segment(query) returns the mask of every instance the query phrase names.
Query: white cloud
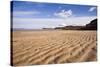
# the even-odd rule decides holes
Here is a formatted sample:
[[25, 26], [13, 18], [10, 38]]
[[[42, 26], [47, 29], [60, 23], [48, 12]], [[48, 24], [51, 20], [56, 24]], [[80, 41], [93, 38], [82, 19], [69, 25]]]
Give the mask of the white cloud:
[[43, 18], [45, 19], [37, 18], [38, 19], [32, 18], [13, 18], [13, 28], [22, 28], [31, 29], [35, 29], [48, 28], [52, 28], [57, 27], [60, 23], [61, 25], [62, 19], [51, 19]]
[[60, 11], [62, 12], [54, 13], [54, 15], [62, 18], [67, 18], [71, 16], [72, 16], [72, 10], [67, 10], [69, 11], [63, 10]]
[[90, 21], [91, 21], [96, 18], [98, 17], [95, 16], [86, 16], [82, 17], [71, 17], [67, 19], [65, 20], [67, 21], [65, 21], [67, 25], [84, 25], [90, 23]]
[[89, 12], [91, 12], [95, 10], [97, 8], [95, 7], [91, 7], [89, 10]]
[[67, 26], [67, 24], [66, 23], [62, 23], [58, 26]]
[[14, 10], [13, 15], [28, 15], [35, 14], [39, 14], [41, 12], [35, 11], [15, 11]]
[[52, 19], [48, 18], [43, 18], [45, 19], [40, 18], [34, 19], [36, 18], [13, 18], [13, 27], [16, 28], [33, 28], [31, 29], [36, 28], [50, 27], [52, 28], [53, 27], [65, 26], [70, 25], [84, 25], [90, 23], [90, 21], [98, 17], [94, 16], [89, 16], [87, 17], [70, 17], [65, 20], [56, 18]]

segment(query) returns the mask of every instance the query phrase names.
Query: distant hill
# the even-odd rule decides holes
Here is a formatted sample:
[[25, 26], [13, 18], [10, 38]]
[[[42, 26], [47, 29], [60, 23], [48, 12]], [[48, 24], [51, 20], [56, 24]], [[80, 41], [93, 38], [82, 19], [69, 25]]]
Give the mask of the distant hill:
[[54, 29], [59, 29], [70, 30], [79, 30], [85, 27], [83, 26], [66, 26], [64, 27], [57, 27]]
[[97, 19], [93, 19], [95, 20], [90, 21], [90, 23], [85, 25], [86, 26], [67, 26], [61, 27], [57, 27], [54, 29], [58, 29], [69, 30], [97, 30]]

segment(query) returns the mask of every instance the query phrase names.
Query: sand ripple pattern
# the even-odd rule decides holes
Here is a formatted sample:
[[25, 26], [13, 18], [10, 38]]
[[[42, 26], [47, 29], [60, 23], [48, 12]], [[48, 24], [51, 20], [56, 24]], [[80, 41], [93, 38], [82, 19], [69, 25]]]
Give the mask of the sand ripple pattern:
[[67, 30], [69, 31], [64, 30], [66, 31], [60, 30], [61, 31], [57, 30], [58, 31], [17, 31], [13, 32], [13, 42], [12, 40], [13, 44], [12, 43], [13, 47], [13, 50], [12, 48], [13, 55], [12, 57], [13, 65], [29, 65], [46, 64], [51, 64], [66, 63], [79, 62], [96, 61], [97, 59], [97, 35], [96, 31], [73, 31]]

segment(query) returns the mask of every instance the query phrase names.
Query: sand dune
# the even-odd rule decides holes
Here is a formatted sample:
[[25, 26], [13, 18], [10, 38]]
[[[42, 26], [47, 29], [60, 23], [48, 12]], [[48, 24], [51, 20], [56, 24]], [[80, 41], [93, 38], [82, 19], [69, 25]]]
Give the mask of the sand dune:
[[49, 64], [66, 63], [79, 62], [96, 61], [97, 59], [97, 35], [96, 31], [73, 31], [67, 30], [69, 31], [63, 30], [57, 30], [53, 31], [17, 31], [13, 32], [13, 39], [12, 43], [13, 41], [12, 47], [13, 45], [13, 52], [12, 50], [13, 54], [12, 57], [13, 65], [28, 65], [45, 64]]

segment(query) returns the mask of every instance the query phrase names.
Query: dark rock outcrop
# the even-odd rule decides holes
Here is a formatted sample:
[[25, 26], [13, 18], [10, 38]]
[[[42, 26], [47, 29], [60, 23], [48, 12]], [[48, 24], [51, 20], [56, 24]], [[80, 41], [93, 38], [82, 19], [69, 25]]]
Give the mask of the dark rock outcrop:
[[97, 19], [92, 20], [89, 24], [86, 24], [86, 28], [90, 30], [97, 30]]

